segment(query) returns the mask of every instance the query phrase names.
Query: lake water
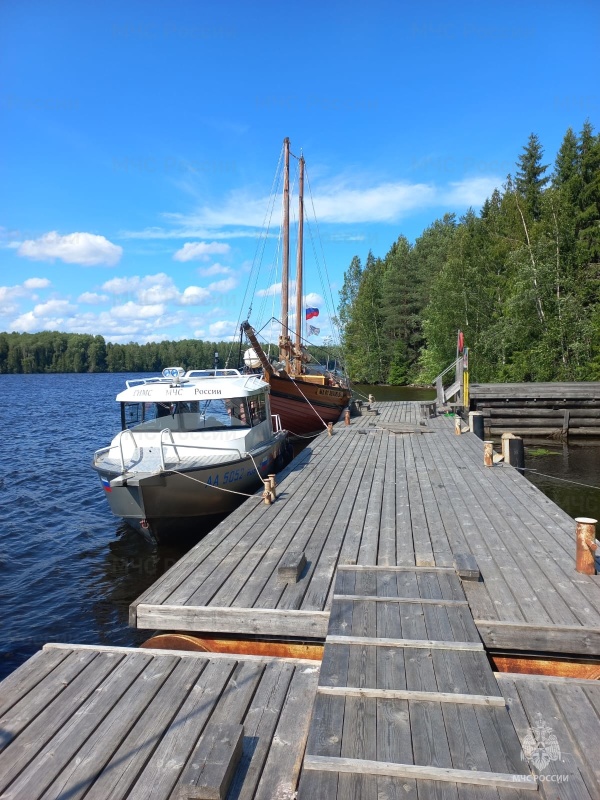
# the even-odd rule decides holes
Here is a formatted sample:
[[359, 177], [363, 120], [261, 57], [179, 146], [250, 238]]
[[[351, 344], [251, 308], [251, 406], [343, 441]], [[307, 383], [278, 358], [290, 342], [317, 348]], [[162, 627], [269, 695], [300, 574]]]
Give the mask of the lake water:
[[[0, 375], [1, 419], [6, 443], [0, 450], [0, 679], [49, 641], [136, 646], [151, 634], [128, 628], [128, 606], [190, 547], [193, 541], [182, 542], [177, 546], [155, 546], [111, 515], [96, 474], [90, 467], [93, 451], [105, 445], [120, 428], [119, 406], [113, 399], [130, 374], [71, 375]], [[527, 456], [526, 465], [547, 474], [600, 486], [599, 447], [557, 447], [551, 455]], [[600, 516], [600, 491], [562, 483], [527, 473], [548, 495], [572, 515]], [[434, 396], [428, 388], [358, 387], [365, 396], [371, 391], [378, 400], [407, 399], [424, 400]]]

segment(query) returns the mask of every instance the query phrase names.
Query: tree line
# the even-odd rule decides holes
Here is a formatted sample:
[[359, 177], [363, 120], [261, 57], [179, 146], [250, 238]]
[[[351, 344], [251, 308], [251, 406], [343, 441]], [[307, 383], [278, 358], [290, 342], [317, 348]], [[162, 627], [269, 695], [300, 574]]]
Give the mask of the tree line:
[[[239, 342], [213, 342], [191, 339], [142, 344], [132, 342], [125, 344], [108, 343], [101, 335], [78, 334], [47, 331], [36, 333], [0, 333], [0, 374], [33, 373], [161, 372], [164, 367], [177, 366], [187, 369], [210, 369], [214, 367], [215, 352], [219, 354], [219, 367], [237, 368], [241, 366]], [[329, 364], [333, 369], [336, 348], [309, 346], [308, 350], [316, 361]], [[275, 354], [279, 351], [276, 346], [265, 343], [265, 349]], [[246, 348], [245, 344], [241, 349], [241, 357]]]
[[600, 138], [587, 120], [579, 134], [568, 128], [552, 168], [543, 162], [543, 147], [537, 135], [531, 134], [516, 164], [516, 172], [486, 200], [479, 213], [471, 209], [458, 220], [449, 213], [429, 226], [412, 244], [401, 234], [382, 259], [369, 252], [364, 265], [356, 255], [346, 271], [340, 296], [339, 317], [346, 365], [351, 379], [358, 382], [397, 384], [429, 382], [456, 358], [457, 331], [462, 329], [470, 354], [470, 373], [473, 380], [490, 382], [579, 380], [600, 380]]
[[222, 368], [231, 353], [230, 366], [237, 367], [239, 343], [213, 342], [191, 339], [143, 344], [134, 343], [118, 344], [108, 342], [100, 335], [77, 334], [45, 331], [38, 333], [0, 333], [0, 374], [15, 373], [37, 373], [130, 372], [159, 372], [167, 366], [180, 366], [186, 369], [204, 369], [214, 367], [214, 353], [219, 352], [219, 364]]

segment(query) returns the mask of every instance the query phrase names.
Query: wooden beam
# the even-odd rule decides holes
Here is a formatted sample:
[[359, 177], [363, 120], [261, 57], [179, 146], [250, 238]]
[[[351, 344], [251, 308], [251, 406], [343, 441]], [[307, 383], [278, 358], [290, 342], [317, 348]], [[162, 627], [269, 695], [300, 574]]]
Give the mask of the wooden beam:
[[470, 604], [465, 600], [449, 600], [434, 598], [407, 597], [387, 596], [363, 595], [340, 595], [334, 594], [333, 600], [348, 601], [371, 601], [376, 602], [407, 603], [445, 606], [467, 606]]
[[475, 556], [470, 553], [456, 553], [454, 556], [453, 561], [456, 571], [461, 579], [466, 580], [473, 580], [477, 581], [480, 579], [481, 575]]
[[511, 650], [523, 650], [531, 652], [555, 652], [583, 655], [600, 655], [600, 627], [553, 625], [540, 625], [533, 623], [522, 623], [504, 622], [496, 620], [474, 619], [475, 624], [486, 647], [494, 649]]
[[446, 572], [455, 573], [455, 569], [451, 567], [421, 566], [400, 566], [392, 565], [388, 566], [374, 565], [346, 564], [338, 564], [337, 570], [370, 571], [387, 571], [400, 572], [413, 571], [436, 572]]
[[141, 604], [137, 606], [137, 628], [162, 629], [184, 631], [227, 633], [242, 633], [262, 636], [271, 635], [288, 636], [291, 630], [296, 637], [325, 639], [329, 618], [328, 612], [277, 609], [200, 606], [157, 605]]
[[281, 560], [277, 570], [278, 578], [281, 582], [296, 583], [300, 577], [306, 565], [307, 561], [305, 553], [298, 551], [287, 551]]
[[423, 780], [429, 780], [462, 783], [506, 789], [526, 789], [537, 791], [538, 785], [534, 775], [528, 774], [499, 773], [473, 770], [466, 770], [374, 761], [359, 759], [306, 755], [303, 766], [305, 770], [329, 772], [358, 773]]
[[181, 777], [177, 795], [178, 800], [225, 800], [233, 777], [241, 757], [244, 730], [243, 725], [234, 723], [223, 723], [210, 726], [201, 737], [186, 766]]
[[388, 690], [357, 687], [351, 687], [319, 686], [316, 693], [337, 696], [349, 696], [380, 699], [416, 701], [442, 702], [475, 705], [506, 707], [506, 700], [501, 696], [437, 692], [401, 690]]
[[331, 635], [327, 637], [325, 642], [326, 646], [330, 644], [359, 645], [389, 647], [416, 648], [423, 649], [439, 649], [469, 651], [483, 651], [483, 644], [479, 642], [462, 642], [427, 640], [399, 639], [375, 637], [345, 636]]

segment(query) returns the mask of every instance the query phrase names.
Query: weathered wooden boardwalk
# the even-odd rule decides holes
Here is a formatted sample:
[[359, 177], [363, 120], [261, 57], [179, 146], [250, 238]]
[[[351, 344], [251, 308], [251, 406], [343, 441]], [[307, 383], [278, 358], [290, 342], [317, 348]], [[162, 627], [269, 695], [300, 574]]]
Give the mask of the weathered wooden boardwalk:
[[[0, 684], [0, 796], [5, 800], [120, 800], [163, 800], [192, 797], [219, 798], [218, 790], [230, 777], [229, 797], [292, 800], [297, 785], [318, 672], [314, 662], [203, 654], [70, 645], [48, 645]], [[229, 748], [232, 731], [242, 746]]]
[[[277, 503], [266, 507], [253, 498], [242, 505], [131, 605], [131, 624], [140, 628], [293, 639], [325, 640], [336, 568], [348, 564], [453, 567], [455, 554], [474, 554], [483, 580], [465, 583], [466, 595], [482, 641], [489, 648], [599, 656], [600, 652], [600, 577], [577, 574], [574, 567], [575, 522], [517, 471], [501, 464], [487, 469], [483, 464], [481, 441], [471, 434], [455, 436], [453, 421], [443, 417], [427, 420], [426, 428], [419, 425], [418, 403], [378, 403], [379, 415], [353, 419], [350, 428], [338, 423], [333, 437], [321, 434], [288, 468], [280, 480]], [[289, 551], [304, 551], [307, 563], [297, 582], [283, 582], [277, 570]], [[393, 433], [401, 427], [410, 432]]]
[[521, 745], [473, 622], [457, 573], [447, 568], [339, 567], [329, 626], [297, 800], [358, 798], [372, 800], [382, 797], [465, 797], [492, 798], [521, 798], [538, 788], [522, 755]]

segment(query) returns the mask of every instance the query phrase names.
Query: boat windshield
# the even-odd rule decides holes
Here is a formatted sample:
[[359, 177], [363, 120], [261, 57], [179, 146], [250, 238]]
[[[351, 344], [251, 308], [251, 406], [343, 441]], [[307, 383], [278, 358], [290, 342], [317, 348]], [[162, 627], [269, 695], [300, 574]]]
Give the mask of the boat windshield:
[[[249, 428], [266, 418], [266, 405], [264, 395], [249, 398], [216, 398], [199, 401], [164, 403], [121, 403], [122, 428], [150, 431], [158, 431], [168, 428], [173, 431], [185, 432], [239, 428]], [[263, 409], [262, 420], [260, 413]]]

